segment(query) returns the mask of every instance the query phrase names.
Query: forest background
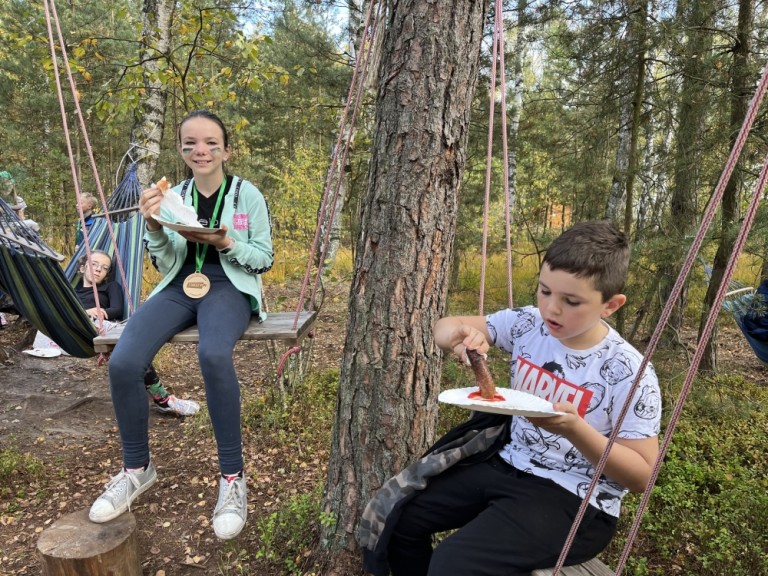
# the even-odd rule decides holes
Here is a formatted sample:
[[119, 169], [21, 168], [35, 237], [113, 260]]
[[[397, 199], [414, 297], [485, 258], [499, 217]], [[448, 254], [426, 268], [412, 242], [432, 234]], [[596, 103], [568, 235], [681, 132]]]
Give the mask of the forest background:
[[[627, 309], [617, 320], [622, 331], [640, 347], [654, 329], [705, 208], [717, 184], [766, 60], [766, 9], [750, 0], [732, 4], [721, 1], [563, 3], [519, 1], [504, 4], [508, 158], [503, 157], [498, 112], [491, 143], [487, 135], [491, 96], [498, 99], [500, 87], [491, 95], [490, 12], [487, 16], [467, 139], [451, 268], [449, 310], [455, 313], [477, 311], [487, 151], [492, 150], [488, 246], [492, 279], [486, 283], [486, 310], [506, 306], [504, 206], [509, 201], [515, 304], [533, 303], [539, 260], [549, 241], [572, 222], [607, 217], [620, 222], [632, 238], [633, 256]], [[114, 188], [129, 160], [153, 156], [152, 171], [143, 175], [145, 185], [163, 175], [176, 183], [184, 174], [174, 146], [175, 124], [189, 109], [212, 108], [233, 128], [234, 155], [228, 170], [256, 182], [270, 202], [278, 261], [269, 281], [276, 284], [300, 278], [316, 227], [319, 207], [356, 58], [362, 53], [357, 44], [368, 5], [360, 2], [157, 2], [162, 18], [150, 19], [142, 2], [116, 0], [71, 2], [57, 6], [90, 142], [104, 193]], [[766, 574], [768, 510], [763, 450], [768, 431], [764, 406], [766, 372], [718, 362], [716, 337], [705, 357], [692, 402], [659, 483], [631, 569], [633, 573]], [[63, 254], [71, 253], [76, 217], [74, 185], [62, 125], [42, 4], [12, 0], [0, 6], [0, 169], [10, 171], [46, 241]], [[333, 281], [353, 276], [375, 135], [387, 119], [375, 116], [382, 43], [374, 41], [373, 64], [369, 71], [348, 162], [341, 167], [344, 195], [325, 274]], [[765, 112], [761, 111], [729, 183], [716, 223], [708, 233], [701, 254], [720, 278], [766, 151]], [[699, 265], [679, 298], [661, 357], [653, 360], [667, 384], [665, 403], [670, 406], [679, 391], [690, 348], [713, 293]], [[350, 539], [333, 535], [359, 513], [365, 497], [343, 513], [340, 495], [327, 487], [312, 531], [316, 549], [356, 553]], [[767, 275], [768, 217], [762, 204], [737, 270], [737, 280], [755, 286]], [[95, 192], [96, 185], [70, 96], [63, 95], [74, 146], [75, 176], [82, 191]], [[160, 138], [141, 147], [150, 94], [163, 94]], [[462, 378], [448, 362], [442, 371], [446, 386]], [[382, 30], [394, 20], [386, 16], [403, 6], [385, 5]], [[438, 430], [433, 413], [427, 415], [427, 438]], [[395, 472], [392, 462], [380, 462], [383, 471]], [[510, 193], [503, 195], [505, 173]]]

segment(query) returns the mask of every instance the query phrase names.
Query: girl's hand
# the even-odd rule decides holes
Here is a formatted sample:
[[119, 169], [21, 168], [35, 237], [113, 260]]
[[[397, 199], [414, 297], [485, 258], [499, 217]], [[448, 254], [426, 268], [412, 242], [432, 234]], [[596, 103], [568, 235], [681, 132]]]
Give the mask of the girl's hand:
[[219, 230], [214, 233], [206, 233], [190, 232], [184, 231], [178, 233], [188, 241], [203, 244], [208, 244], [214, 246], [218, 251], [229, 247], [233, 240], [227, 236], [228, 228], [223, 224]]
[[162, 226], [153, 219], [153, 215], [158, 214], [160, 210], [160, 203], [162, 199], [162, 193], [158, 187], [154, 186], [143, 191], [139, 200], [139, 208], [142, 215], [145, 218], [148, 231], [159, 231]]
[[90, 308], [86, 310], [87, 315], [96, 321], [102, 320], [103, 321], [108, 319], [107, 315], [104, 309], [101, 309], [93, 307], [95, 308]]

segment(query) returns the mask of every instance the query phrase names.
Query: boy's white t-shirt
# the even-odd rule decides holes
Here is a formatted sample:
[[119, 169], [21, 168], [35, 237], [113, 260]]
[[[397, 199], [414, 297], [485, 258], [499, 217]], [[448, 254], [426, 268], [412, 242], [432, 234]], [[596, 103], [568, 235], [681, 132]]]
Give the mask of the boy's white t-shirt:
[[[487, 316], [487, 326], [494, 344], [511, 354], [511, 387], [515, 388], [516, 363], [521, 358], [571, 383], [589, 390], [593, 393], [584, 417], [589, 424], [607, 437], [611, 432], [625, 402], [643, 356], [612, 328], [600, 343], [586, 350], [575, 350], [566, 347], [549, 333], [537, 308], [529, 307], [502, 310]], [[594, 474], [594, 466], [564, 437], [534, 426], [525, 417], [513, 416], [511, 424], [511, 441], [499, 452], [502, 457], [518, 469], [553, 481], [574, 494], [583, 497]], [[658, 380], [652, 366], [648, 364], [617, 437], [635, 439], [657, 436], [660, 430], [661, 404]], [[621, 499], [629, 490], [603, 476], [593, 492], [590, 503], [610, 515], [619, 517]]]

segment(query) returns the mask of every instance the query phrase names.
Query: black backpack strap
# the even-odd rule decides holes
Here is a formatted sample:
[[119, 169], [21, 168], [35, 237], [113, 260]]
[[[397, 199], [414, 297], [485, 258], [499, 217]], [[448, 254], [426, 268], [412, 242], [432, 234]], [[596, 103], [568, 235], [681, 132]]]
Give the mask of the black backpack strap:
[[179, 193], [182, 199], [182, 201], [185, 197], [187, 190], [192, 182], [192, 179], [188, 179], [186, 180], [185, 180], [182, 186], [180, 193]]

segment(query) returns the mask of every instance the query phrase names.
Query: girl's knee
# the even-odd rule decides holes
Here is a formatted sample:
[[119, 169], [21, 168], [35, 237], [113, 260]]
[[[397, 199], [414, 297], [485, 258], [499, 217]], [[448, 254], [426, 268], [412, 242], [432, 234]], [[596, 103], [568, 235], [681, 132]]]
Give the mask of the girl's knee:
[[205, 372], [207, 369], [220, 371], [233, 364], [233, 349], [219, 347], [205, 346], [199, 346], [198, 351], [198, 358], [201, 368]]

